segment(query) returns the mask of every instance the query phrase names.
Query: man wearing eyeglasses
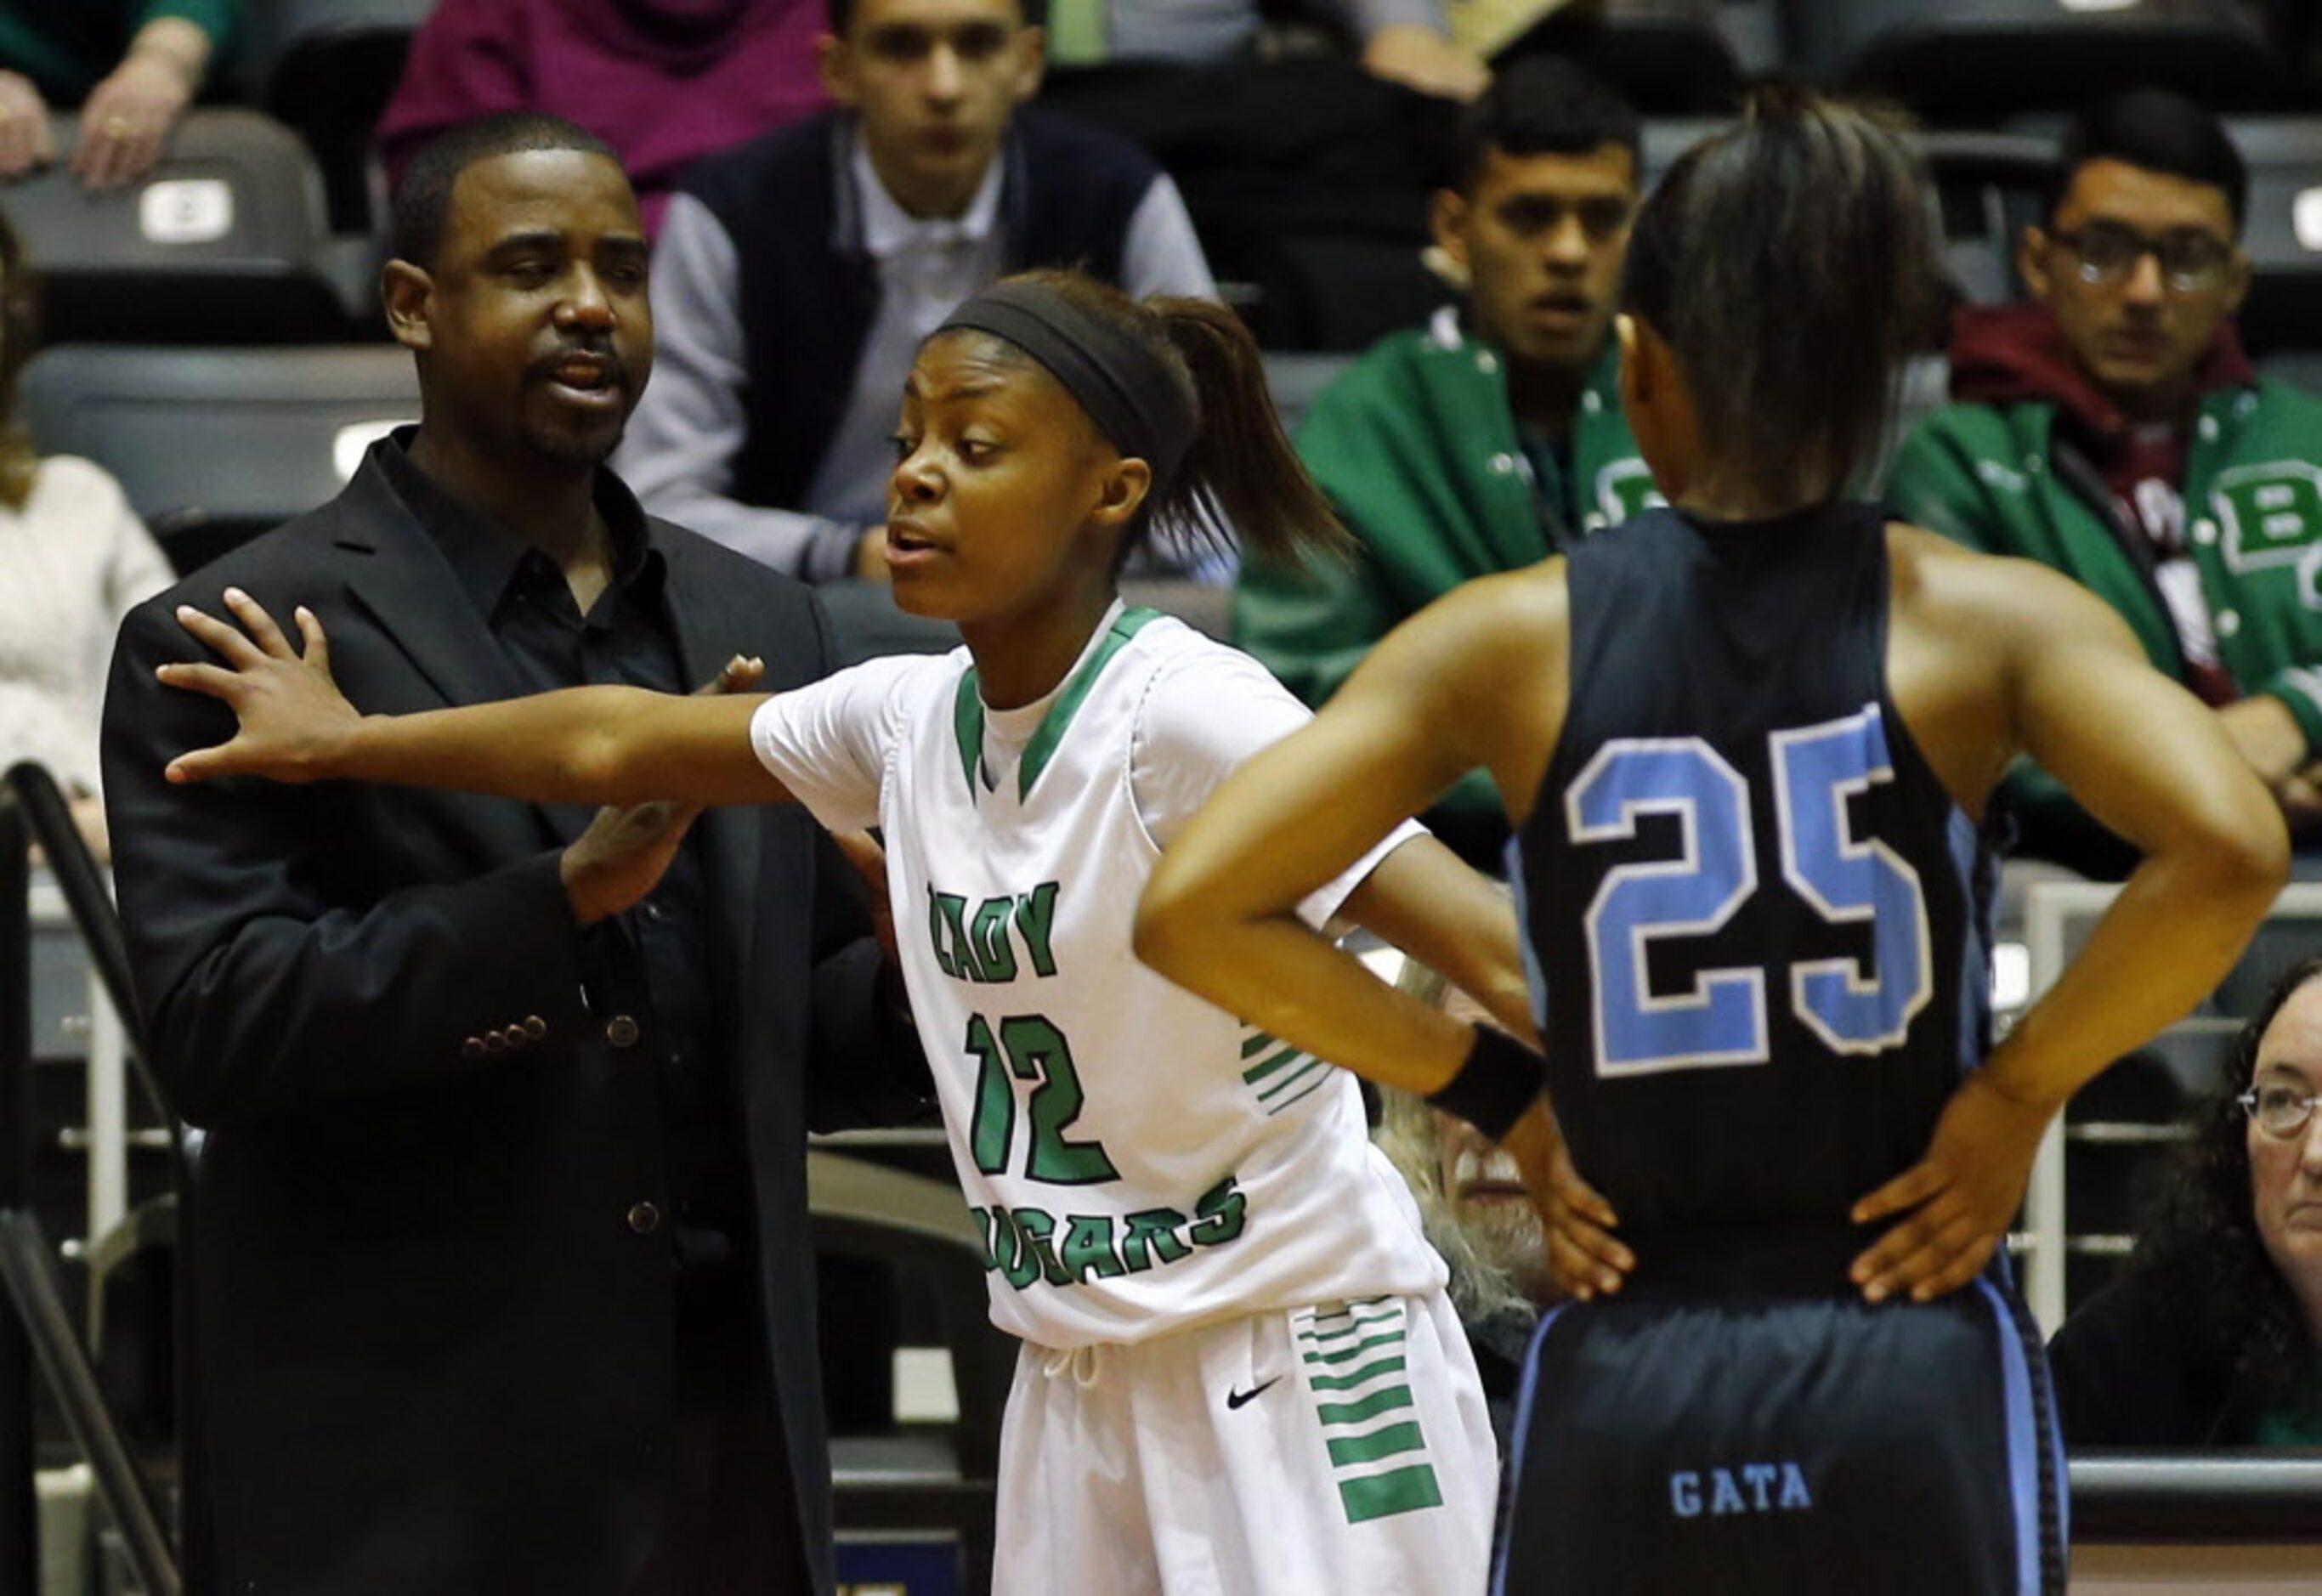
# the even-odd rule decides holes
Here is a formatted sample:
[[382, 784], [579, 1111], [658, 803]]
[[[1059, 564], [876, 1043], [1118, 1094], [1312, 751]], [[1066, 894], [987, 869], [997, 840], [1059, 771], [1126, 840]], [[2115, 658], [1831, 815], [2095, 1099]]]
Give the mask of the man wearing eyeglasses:
[[[2214, 114], [2173, 93], [2139, 89], [2087, 110], [2068, 127], [2045, 223], [2025, 228], [2017, 262], [2034, 303], [1961, 311], [1952, 342], [1952, 405], [1931, 417], [1904, 444], [1887, 496], [1898, 517], [1938, 529], [1985, 552], [2028, 557], [2070, 574], [2108, 601], [2135, 631], [2153, 661], [2219, 710], [2241, 752], [2277, 794], [2295, 827], [2322, 819], [2322, 402], [2253, 374], [2232, 324], [2252, 275], [2239, 240], [2248, 186], [2244, 162]], [[2023, 827], [2022, 848], [2102, 875], [2125, 872], [2134, 856], [2038, 769], [2016, 771], [2007, 795]]]

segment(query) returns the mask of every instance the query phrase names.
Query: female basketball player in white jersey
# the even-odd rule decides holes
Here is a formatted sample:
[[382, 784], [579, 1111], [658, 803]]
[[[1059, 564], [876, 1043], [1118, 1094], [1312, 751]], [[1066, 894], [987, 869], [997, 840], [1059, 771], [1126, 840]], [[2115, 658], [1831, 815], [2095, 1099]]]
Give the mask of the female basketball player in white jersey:
[[[609, 687], [411, 716], [359, 718], [331, 686], [322, 625], [303, 610], [304, 661], [247, 597], [227, 597], [250, 634], [188, 611], [187, 624], [225, 663], [168, 667], [164, 679], [225, 699], [242, 720], [233, 742], [178, 760], [174, 777], [361, 778], [555, 801], [802, 802], [832, 829], [882, 828], [904, 970], [963, 1181], [988, 1247], [993, 1319], [1025, 1341], [1003, 1432], [997, 1586], [1009, 1593], [1475, 1592], [1485, 1583], [1497, 1462], [1475, 1368], [1405, 1189], [1368, 1141], [1354, 1079], [1155, 976], [1131, 954], [1131, 914], [1162, 847], [1234, 766], [1305, 720], [1305, 711], [1249, 659], [1115, 595], [1121, 560], [1156, 530], [1220, 515], [1267, 552], [1329, 549], [1345, 536], [1286, 447], [1249, 337], [1222, 307], [1186, 299], [1138, 305], [1081, 277], [1041, 273], [1004, 282], [966, 305], [924, 345], [905, 392], [887, 545], [899, 603], [958, 623], [968, 647], [946, 657], [884, 658], [772, 699], [675, 698]], [[1339, 914], [1368, 926], [1526, 1026], [1520, 959], [1506, 900], [1416, 828], [1399, 833], [1308, 895], [1296, 912], [1315, 928]], [[1378, 1077], [1422, 1092], [1442, 1082], [1386, 1063]], [[1529, 1154], [1546, 1185], [1556, 1148], [1544, 1136]]]
[[[2281, 816], [2210, 713], [2153, 669], [2106, 606], [2050, 570], [1972, 554], [1853, 500], [1933, 282], [1923, 182], [1906, 141], [1881, 119], [1794, 91], [1764, 92], [1741, 123], [1683, 157], [1639, 214], [1625, 265], [1623, 390], [1637, 439], [1670, 506], [1531, 570], [1470, 583], [1388, 637], [1310, 726], [1251, 762], [1175, 840], [1141, 912], [1138, 946], [1173, 978], [1355, 1069], [1423, 1057], [1441, 1075], [1491, 1070], [1510, 1118], [1543, 1081], [1289, 923], [1284, 912], [1478, 764], [1493, 771], [1518, 835], [1513, 862], [1556, 1106], [1579, 1169], [1615, 1208], [1632, 1253], [1604, 1246], [1577, 1275], [1595, 1298], [1549, 1318], [1532, 1348], [1515, 1438], [1499, 1591], [2059, 1592], [2065, 1528], [2061, 1460], [2038, 1337], [1992, 1254], [2018, 1208], [2042, 1132], [2072, 1090], [2210, 992], [2274, 896], [2287, 854]], [[1976, 817], [2017, 754], [2031, 754], [2145, 856], [2070, 970], [1993, 1048]]]

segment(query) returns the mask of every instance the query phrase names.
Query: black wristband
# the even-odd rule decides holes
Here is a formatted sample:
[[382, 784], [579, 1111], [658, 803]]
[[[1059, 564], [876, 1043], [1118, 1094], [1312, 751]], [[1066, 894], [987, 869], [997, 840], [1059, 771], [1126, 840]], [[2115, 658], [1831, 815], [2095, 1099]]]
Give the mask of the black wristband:
[[1426, 1100], [1431, 1105], [1467, 1121], [1495, 1142], [1498, 1142], [1541, 1094], [1546, 1083], [1544, 1058], [1513, 1037], [1489, 1026], [1475, 1026], [1476, 1039], [1461, 1069]]

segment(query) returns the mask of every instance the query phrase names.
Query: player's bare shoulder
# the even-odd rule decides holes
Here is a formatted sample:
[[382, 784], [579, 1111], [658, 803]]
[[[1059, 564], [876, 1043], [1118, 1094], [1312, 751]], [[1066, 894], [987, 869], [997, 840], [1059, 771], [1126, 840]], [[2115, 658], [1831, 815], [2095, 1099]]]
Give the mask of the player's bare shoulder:
[[1892, 615], [1898, 628], [1925, 629], [1950, 641], [1954, 649], [1974, 646], [1992, 651], [1994, 659], [2042, 639], [2092, 630], [2111, 636], [2121, 625], [2110, 609], [2072, 579], [2033, 561], [1979, 553], [1924, 527], [1896, 522], [1888, 524]]

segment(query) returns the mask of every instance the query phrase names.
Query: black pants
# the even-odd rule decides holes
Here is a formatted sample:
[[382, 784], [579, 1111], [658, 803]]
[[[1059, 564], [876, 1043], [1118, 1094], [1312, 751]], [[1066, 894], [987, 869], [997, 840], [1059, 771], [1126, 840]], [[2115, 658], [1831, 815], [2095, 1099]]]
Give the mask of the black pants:
[[1495, 1592], [1752, 1593], [1784, 1596], [1878, 1591], [1885, 1596], [2033, 1596], [2064, 1589], [2062, 1463], [2038, 1332], [2007, 1286], [1983, 1280], [1934, 1304], [1867, 1306], [1843, 1284], [1844, 1257], [1862, 1243], [1848, 1236], [1802, 1271], [1750, 1263], [1748, 1249], [1722, 1239], [1714, 1263], [1648, 1277], [1654, 1250], [1639, 1241], [1640, 1279], [1616, 1299], [1559, 1309], [1544, 1321], [1529, 1354], [1505, 1493]]
[[807, 1596], [811, 1590], [791, 1470], [764, 1356], [752, 1272], [731, 1254], [680, 1268], [674, 1300], [677, 1327], [678, 1414], [663, 1477], [654, 1546], [628, 1596]]

